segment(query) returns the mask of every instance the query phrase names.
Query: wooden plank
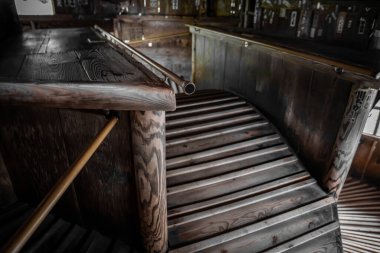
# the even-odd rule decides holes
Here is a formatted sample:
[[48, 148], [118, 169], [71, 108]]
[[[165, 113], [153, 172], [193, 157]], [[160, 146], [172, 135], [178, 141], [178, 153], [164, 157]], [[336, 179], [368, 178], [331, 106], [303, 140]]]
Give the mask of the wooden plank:
[[151, 79], [140, 71], [136, 66], [131, 64], [128, 60], [116, 51], [111, 48], [107, 47], [99, 47], [99, 48], [88, 50], [77, 51], [78, 57], [90, 80], [115, 82], [120, 81], [129, 81], [142, 82]]
[[299, 252], [308, 252], [312, 253], [323, 252], [329, 253], [338, 252], [342, 252], [342, 249], [340, 245], [340, 240], [339, 223], [335, 222], [328, 225], [322, 227], [312, 232], [292, 240], [281, 245], [264, 252], [268, 253]]
[[270, 229], [278, 224], [280, 224], [289, 220], [301, 218], [299, 219], [303, 220], [302, 216], [311, 212], [323, 209], [327, 207], [328, 208], [336, 201], [330, 197], [329, 198], [325, 198], [282, 214], [273, 217], [253, 224], [245, 227], [241, 229], [237, 229], [202, 241], [195, 243], [170, 251], [172, 253], [186, 252], [187, 253], [207, 251], [212, 251], [213, 247], [216, 247], [221, 244], [227, 244], [232, 241], [247, 238], [247, 236], [251, 236], [249, 239], [253, 238], [264, 229]]
[[17, 198], [14, 191], [11, 179], [10, 179], [8, 171], [4, 163], [1, 153], [0, 154], [0, 207], [3, 207], [8, 205], [16, 201]]
[[147, 252], [165, 252], [168, 246], [167, 223], [166, 188], [165, 153], [165, 112], [158, 112], [156, 111], [144, 112], [135, 111], [131, 113], [133, 158], [136, 181], [137, 197], [137, 204], [139, 212], [140, 231], [144, 247]]
[[274, 190], [303, 180], [310, 179], [309, 173], [298, 173], [298, 174], [269, 182], [262, 185], [257, 186], [236, 192], [232, 192], [223, 196], [216, 197], [210, 200], [206, 200], [191, 204], [173, 208], [169, 209], [168, 214], [169, 219], [185, 215], [212, 208], [237, 201], [245, 198]]
[[228, 157], [246, 152], [255, 150], [282, 143], [281, 137], [276, 134], [275, 134], [240, 142], [233, 144], [211, 149], [204, 151], [181, 156], [175, 157], [176, 158], [167, 159], [167, 170], [169, 170], [180, 167], [192, 165], [204, 162], [223, 158]]
[[[84, 223], [88, 226], [104, 231], [125, 233], [127, 238], [134, 239], [136, 235], [137, 223], [135, 219], [137, 212], [135, 208], [131, 208], [132, 203], [135, 203], [135, 188], [133, 172], [132, 158], [128, 155], [132, 153], [129, 143], [131, 143], [130, 135], [131, 131], [129, 123], [129, 117], [128, 113], [120, 113], [120, 118], [118, 123], [86, 165], [75, 181], [76, 194], [83, 218]], [[102, 128], [107, 120], [105, 116], [71, 110], [59, 110], [63, 130], [66, 149], [70, 163], [73, 163], [86, 146]]]
[[217, 120], [204, 123], [187, 126], [172, 129], [169, 127], [166, 132], [166, 136], [167, 140], [181, 136], [186, 135], [201, 133], [207, 131], [226, 128], [232, 126], [232, 125], [243, 124], [254, 121], [254, 120], [261, 119], [261, 115], [255, 113], [253, 114], [243, 115], [235, 117], [230, 117], [226, 119]]
[[19, 75], [19, 79], [26, 80], [56, 80], [75, 81], [79, 81], [86, 80], [87, 76], [82, 67], [75, 53], [76, 52], [64, 52], [66, 53], [46, 54], [39, 54], [27, 55], [20, 71]]
[[[61, 121], [58, 112], [42, 108], [10, 107], [2, 106], [0, 110], [1, 112], [0, 125], [1, 151], [11, 179], [15, 192], [20, 200], [26, 200], [30, 203], [37, 204], [45, 195], [69, 166], [69, 161], [65, 150], [64, 135], [60, 125]], [[73, 219], [80, 223], [80, 218], [78, 204], [76, 200], [74, 187], [71, 187], [64, 195], [54, 211], [60, 213], [64, 217]]]
[[274, 133], [274, 130], [270, 126], [268, 122], [264, 121], [260, 121], [242, 125], [229, 127], [225, 129], [212, 131], [187, 137], [169, 140], [168, 139], [166, 147], [167, 149], [167, 157], [170, 158], [176, 156], [193, 152], [197, 152], [220, 146], [229, 144], [252, 138], [260, 137]]
[[314, 180], [306, 180], [306, 181], [289, 186], [256, 196], [235, 202], [230, 204], [181, 217], [175, 219], [169, 220], [169, 234], [170, 245], [174, 246], [182, 243], [205, 239], [211, 236], [215, 236], [239, 227], [250, 224], [289, 210], [316, 200], [326, 195], [316, 184]]
[[245, 189], [277, 179], [282, 177], [291, 175], [304, 170], [297, 162], [296, 158], [285, 158], [246, 169], [236, 172], [226, 174], [219, 176], [197, 181], [192, 183], [185, 184], [168, 188], [168, 206], [169, 208], [212, 198]]
[[287, 145], [280, 145], [282, 144], [276, 146], [258, 150], [230, 157], [217, 160], [180, 168], [167, 171], [167, 182], [168, 186], [170, 186], [190, 182], [196, 180], [207, 178], [213, 176], [220, 175], [227, 172], [231, 172], [236, 170], [266, 162], [288, 156], [291, 154], [288, 149]]
[[118, 83], [68, 82], [30, 82], [26, 83], [16, 82], [0, 82], [0, 105], [4, 104], [13, 105], [35, 105], [54, 108], [89, 109], [116, 110], [175, 110], [175, 96], [170, 87], [163, 87], [158, 82], [158, 87], [154, 85], [145, 82], [141, 83]]
[[54, 249], [55, 252], [60, 253], [68, 252], [72, 252], [79, 248], [80, 244], [84, 237], [87, 232], [84, 228], [80, 227], [77, 225], [73, 225], [70, 229], [70, 230], [65, 236], [56, 246]]
[[168, 121], [166, 125], [167, 129], [171, 129], [177, 127], [181, 127], [185, 125], [188, 125], [186, 126], [202, 123], [206, 122], [204, 121], [219, 120], [228, 117], [238, 116], [249, 112], [253, 112], [254, 110], [253, 108], [249, 106], [244, 106], [246, 107], [241, 107], [234, 109], [226, 110], [219, 112], [209, 113], [204, 115], [200, 115], [185, 117], [177, 119], [172, 119]]

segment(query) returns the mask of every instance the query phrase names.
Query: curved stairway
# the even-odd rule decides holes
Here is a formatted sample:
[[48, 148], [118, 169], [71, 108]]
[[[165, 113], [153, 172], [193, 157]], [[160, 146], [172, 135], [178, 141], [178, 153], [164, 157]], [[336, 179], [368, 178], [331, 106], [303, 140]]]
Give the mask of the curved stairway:
[[327, 195], [305, 169], [289, 147], [271, 124], [257, 110], [240, 98], [229, 93], [218, 91], [201, 91], [189, 97], [180, 95], [177, 98], [177, 111], [167, 113], [166, 133], [167, 139], [167, 195], [169, 240], [170, 252], [310, 252], [342, 252], [341, 241], [335, 200]]
[[339, 197], [338, 206], [338, 210], [341, 226], [342, 239], [344, 252], [351, 253], [376, 253], [380, 252], [380, 189], [360, 181], [360, 180], [353, 178], [348, 178]]

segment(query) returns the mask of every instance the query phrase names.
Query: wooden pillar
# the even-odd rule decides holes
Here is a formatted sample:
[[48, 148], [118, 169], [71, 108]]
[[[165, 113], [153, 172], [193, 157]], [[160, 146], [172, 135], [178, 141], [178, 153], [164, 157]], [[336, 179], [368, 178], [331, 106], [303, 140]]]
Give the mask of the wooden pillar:
[[338, 198], [350, 169], [354, 157], [367, 119], [373, 103], [377, 94], [377, 90], [368, 88], [360, 88], [353, 86], [346, 109], [335, 144], [334, 150], [334, 154], [331, 165], [327, 172], [324, 180], [324, 184], [328, 191], [335, 195], [336, 198]]
[[161, 111], [131, 111], [132, 137], [132, 144], [136, 182], [138, 207], [140, 222], [140, 230], [146, 252], [166, 252], [167, 248], [167, 213], [166, 194], [165, 137], [165, 112]]

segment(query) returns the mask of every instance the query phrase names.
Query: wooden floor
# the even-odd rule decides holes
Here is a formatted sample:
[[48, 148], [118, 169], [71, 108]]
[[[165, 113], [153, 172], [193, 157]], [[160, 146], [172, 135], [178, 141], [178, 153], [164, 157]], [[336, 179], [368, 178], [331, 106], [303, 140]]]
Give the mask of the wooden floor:
[[380, 189], [353, 178], [348, 178], [340, 195], [338, 205], [338, 210], [341, 226], [341, 230], [344, 252], [351, 253], [376, 253], [380, 252]]
[[169, 237], [170, 252], [338, 252], [342, 252], [335, 200], [327, 195], [305, 169], [289, 147], [271, 124], [254, 108], [243, 100], [229, 93], [216, 91], [202, 91], [189, 97], [179, 95], [177, 99], [177, 111], [167, 113], [166, 131], [167, 135], [167, 193]]

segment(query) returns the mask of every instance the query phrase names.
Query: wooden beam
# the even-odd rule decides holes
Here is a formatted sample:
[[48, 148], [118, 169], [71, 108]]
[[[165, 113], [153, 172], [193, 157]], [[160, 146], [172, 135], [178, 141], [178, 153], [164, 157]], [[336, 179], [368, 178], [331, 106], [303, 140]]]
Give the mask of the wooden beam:
[[136, 184], [140, 226], [140, 231], [146, 252], [166, 252], [168, 242], [166, 191], [165, 144], [165, 112], [153, 111], [133, 111], [131, 114], [132, 143]]
[[2, 81], [0, 84], [0, 102], [9, 105], [35, 105], [56, 108], [87, 109], [134, 110], [157, 110], [170, 111], [175, 109], [175, 95], [171, 88], [162, 83], [127, 82], [113, 83], [87, 82], [67, 82], [63, 83], [41, 82], [6, 82]]

